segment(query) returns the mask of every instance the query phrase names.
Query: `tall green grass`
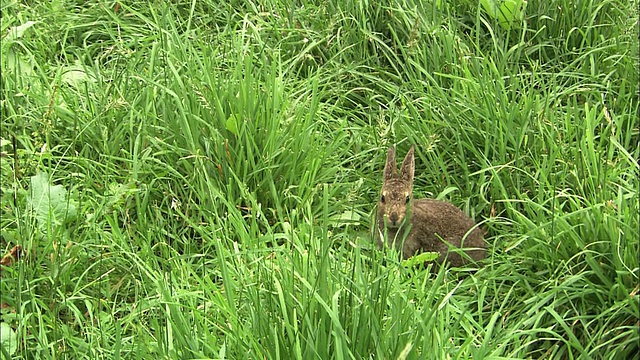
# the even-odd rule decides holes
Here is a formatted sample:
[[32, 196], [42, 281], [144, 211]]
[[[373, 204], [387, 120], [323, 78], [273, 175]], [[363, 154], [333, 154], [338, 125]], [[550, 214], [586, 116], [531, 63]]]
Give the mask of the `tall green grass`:
[[[26, 248], [22, 258], [1, 272], [2, 354], [8, 358], [369, 358], [400, 359], [499, 358], [626, 359], [639, 352], [638, 263], [639, 166], [637, 2], [528, 2], [523, 23], [506, 30], [475, 1], [431, 2], [400, 0], [385, 4], [374, 2], [213, 2], [2, 2], [1, 241], [3, 254], [16, 244]], [[488, 258], [481, 270], [453, 269], [432, 274], [424, 268], [408, 268], [373, 245], [367, 232], [378, 194], [386, 147], [397, 144], [402, 154], [412, 143], [417, 147], [416, 194], [447, 199], [471, 214], [487, 232]], [[36, 201], [31, 176], [47, 172], [51, 190], [69, 192], [63, 203]]]

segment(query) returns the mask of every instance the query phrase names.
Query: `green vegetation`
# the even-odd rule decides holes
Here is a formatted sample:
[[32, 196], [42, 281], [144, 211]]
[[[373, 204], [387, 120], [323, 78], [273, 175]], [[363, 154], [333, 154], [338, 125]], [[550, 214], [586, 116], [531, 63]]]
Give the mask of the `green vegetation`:
[[[639, 163], [637, 0], [508, 2], [506, 15], [497, 1], [269, 1], [264, 5], [241, 1], [1, 1], [1, 255], [16, 245], [24, 246], [23, 258], [4, 268], [0, 278], [2, 357], [17, 359], [180, 359], [203, 358], [258, 359], [628, 359], [639, 350]], [[393, 143], [403, 155], [411, 144], [416, 144], [416, 195], [449, 199], [479, 221], [487, 232], [490, 256], [481, 270], [453, 269], [432, 275], [420, 266], [408, 267], [372, 246], [368, 229], [378, 194], [387, 147]]]

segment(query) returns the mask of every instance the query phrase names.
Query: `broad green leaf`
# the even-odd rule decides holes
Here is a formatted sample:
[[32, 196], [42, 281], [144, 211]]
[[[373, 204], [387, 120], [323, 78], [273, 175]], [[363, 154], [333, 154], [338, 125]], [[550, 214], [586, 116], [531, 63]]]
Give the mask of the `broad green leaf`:
[[499, 9], [498, 18], [499, 24], [505, 29], [509, 30], [513, 27], [518, 27], [524, 18], [524, 12], [526, 8], [527, 4], [527, 0], [504, 0]]
[[58, 226], [63, 224], [76, 218], [76, 207], [73, 201], [67, 198], [67, 191], [63, 186], [59, 185], [54, 186], [50, 184], [48, 175], [45, 173], [39, 173], [31, 177], [31, 190], [27, 205], [29, 214], [36, 217], [38, 226], [43, 232], [52, 226]]
[[482, 6], [489, 16], [495, 19], [498, 7], [497, 0], [482, 0], [480, 1]]
[[17, 342], [17, 335], [10, 325], [4, 322], [0, 322], [0, 342], [2, 347], [11, 355], [12, 355], [16, 352], [18, 343]]
[[4, 38], [3, 41], [9, 42], [14, 41], [17, 39], [21, 38], [27, 30], [31, 27], [37, 23], [34, 21], [27, 21], [27, 22], [19, 26], [11, 28], [8, 33]]
[[431, 262], [435, 260], [439, 257], [439, 253], [435, 252], [423, 252], [403, 261], [402, 264], [405, 267], [412, 267], [418, 264], [421, 264], [427, 262]]
[[527, 6], [527, 0], [481, 0], [480, 3], [489, 16], [497, 20], [500, 26], [509, 31], [513, 27], [518, 27], [523, 20], [525, 11]]
[[336, 227], [346, 225], [359, 225], [359, 221], [361, 217], [358, 213], [353, 211], [349, 210], [340, 214], [334, 215], [329, 218], [332, 225]]
[[[11, 49], [7, 52], [6, 70], [10, 72], [21, 75], [24, 77], [32, 76], [35, 73], [31, 64], [25, 56], [17, 54]], [[3, 65], [3, 70], [5, 70], [4, 67]]]
[[232, 114], [226, 121], [226, 129], [232, 133], [237, 136], [238, 134], [238, 121], [236, 116]]
[[68, 66], [61, 69], [62, 71], [61, 80], [66, 83], [75, 87], [77, 87], [81, 84], [85, 82], [96, 82], [95, 78], [92, 73], [87, 73], [85, 69], [78, 60], [74, 65]]

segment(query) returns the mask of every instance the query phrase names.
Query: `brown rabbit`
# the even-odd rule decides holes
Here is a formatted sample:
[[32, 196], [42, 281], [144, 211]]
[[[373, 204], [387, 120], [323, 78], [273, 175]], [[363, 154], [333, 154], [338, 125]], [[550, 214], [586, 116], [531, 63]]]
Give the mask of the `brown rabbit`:
[[466, 257], [453, 251], [449, 252], [449, 245], [458, 248], [464, 248], [467, 255], [475, 261], [485, 258], [485, 245], [482, 232], [468, 216], [455, 206], [447, 202], [430, 199], [424, 199], [412, 200], [412, 193], [415, 165], [413, 145], [408, 152], [402, 164], [399, 175], [396, 170], [396, 159], [394, 146], [389, 148], [384, 171], [382, 188], [377, 210], [376, 225], [374, 229], [376, 239], [382, 247], [385, 236], [390, 245], [402, 250], [405, 260], [420, 252], [436, 252], [440, 254], [438, 260], [440, 264], [447, 258], [451, 265], [458, 267], [468, 262]]

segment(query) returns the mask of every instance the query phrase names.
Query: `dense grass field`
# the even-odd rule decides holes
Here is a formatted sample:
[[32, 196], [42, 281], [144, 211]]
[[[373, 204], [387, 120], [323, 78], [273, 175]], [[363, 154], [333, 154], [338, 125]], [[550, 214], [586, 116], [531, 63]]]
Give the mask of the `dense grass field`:
[[[639, 350], [639, 238], [638, 1], [531, 0], [517, 13], [494, 11], [498, 0], [418, 1], [226, 1], [1, 1], [1, 257], [21, 245], [20, 259], [4, 258], [0, 281], [2, 359], [631, 359]], [[379, 192], [386, 151], [393, 144], [402, 156], [412, 144], [416, 146], [415, 196], [447, 199], [473, 217], [487, 233], [488, 257], [481, 268], [442, 269], [436, 274], [397, 260], [396, 254], [375, 248], [369, 231]]]

